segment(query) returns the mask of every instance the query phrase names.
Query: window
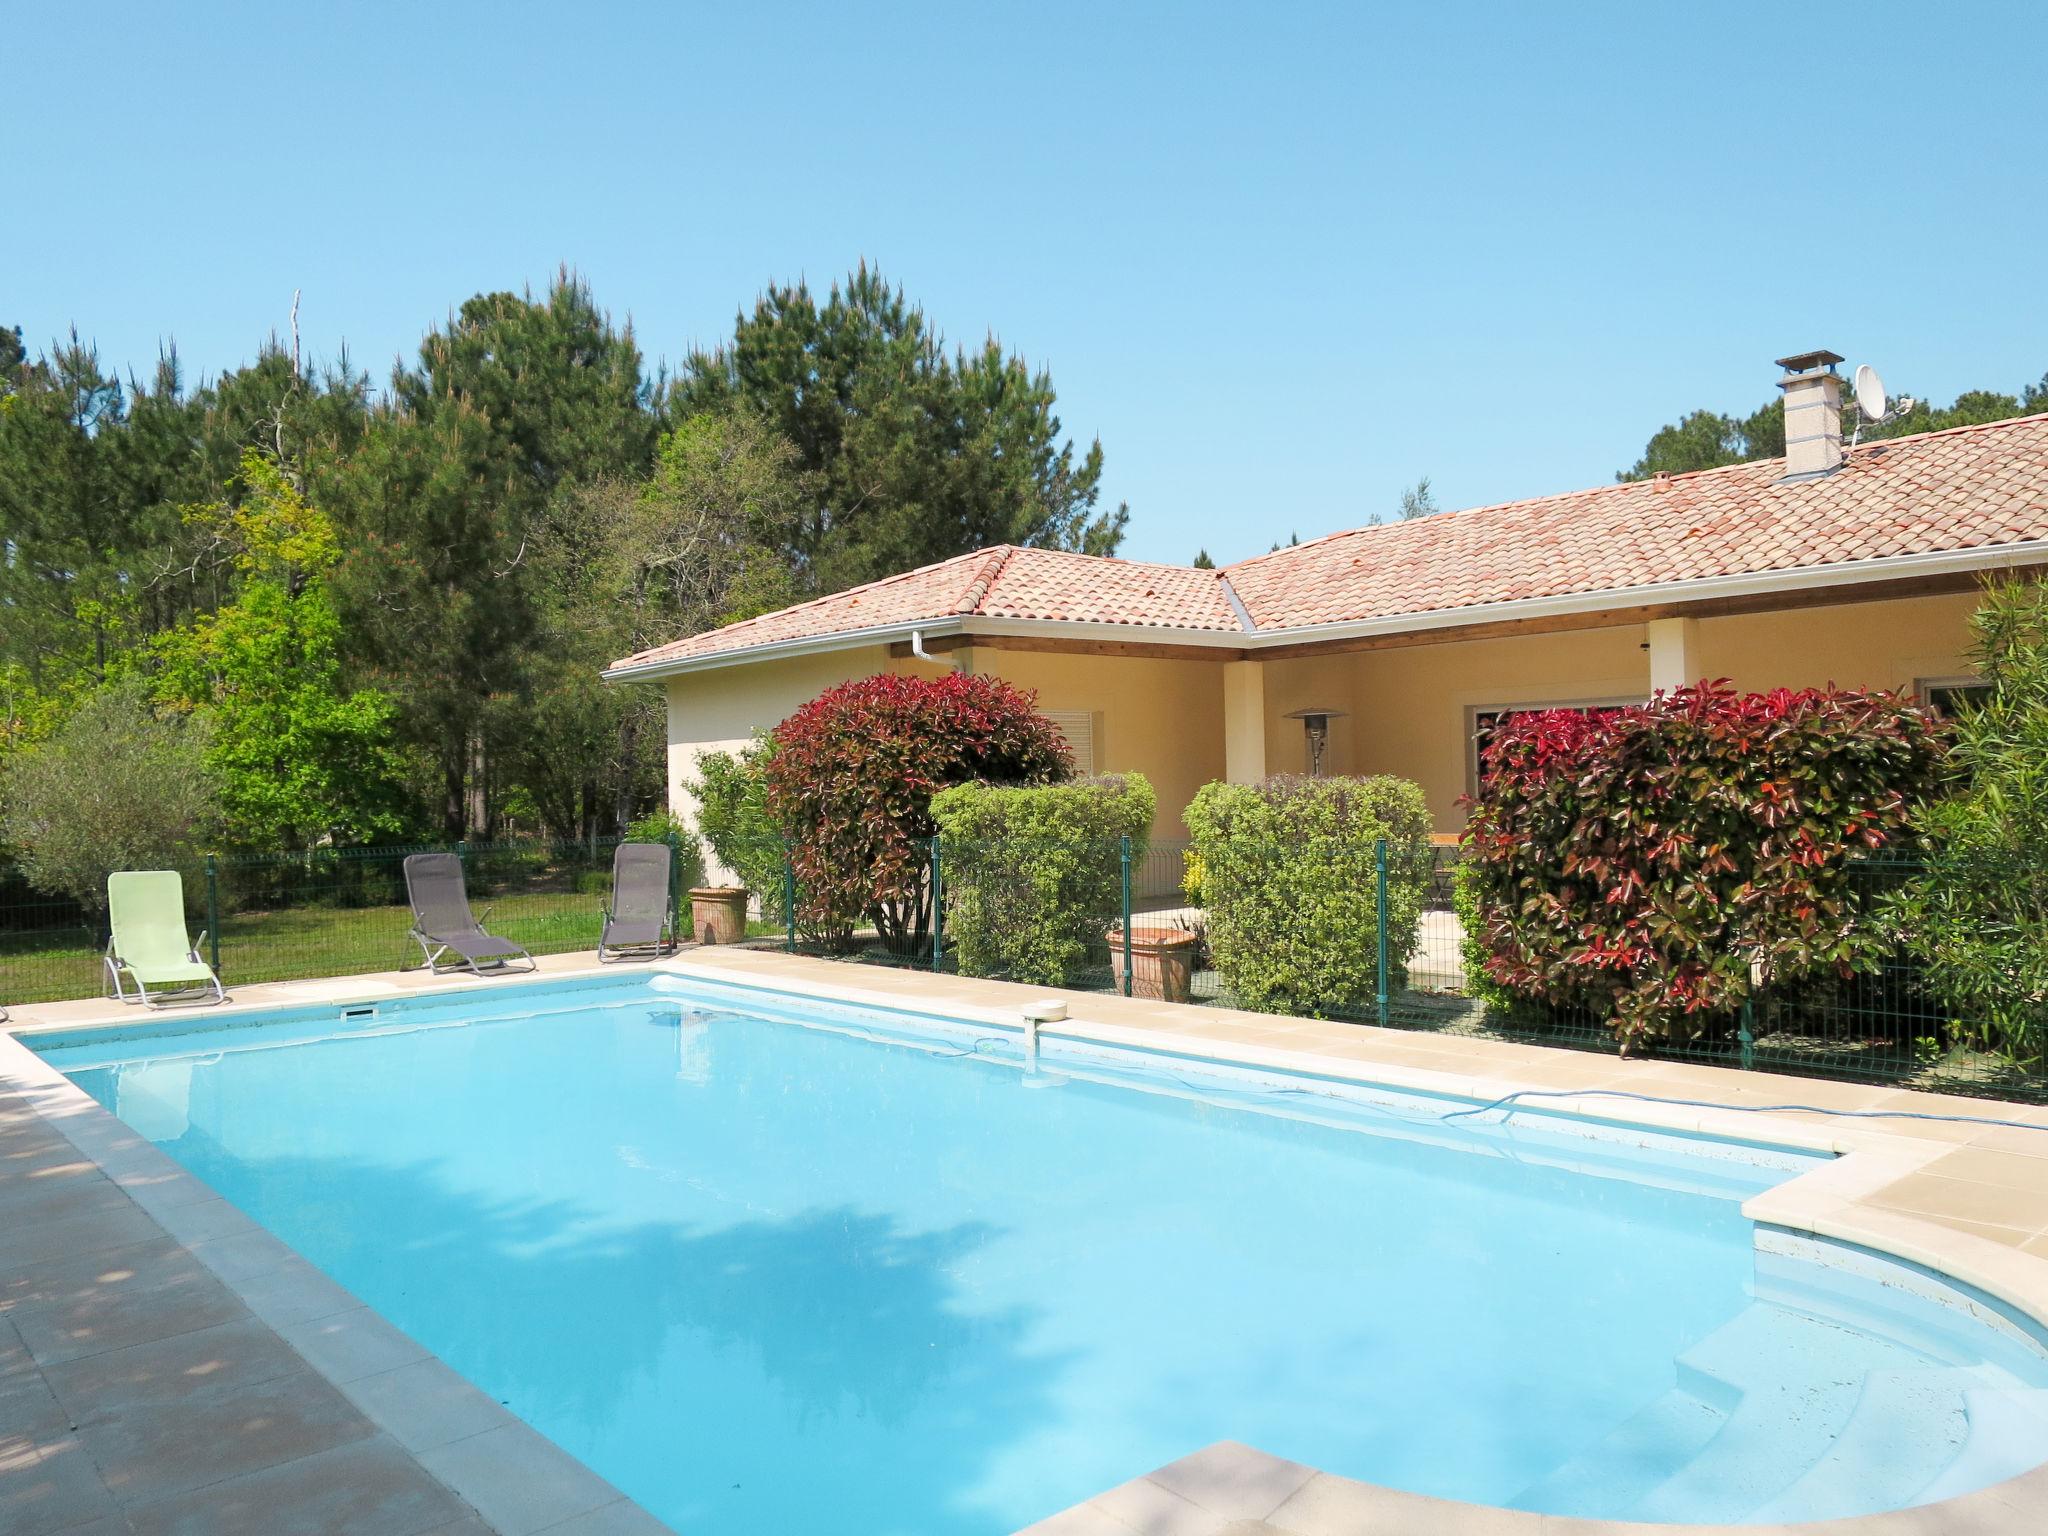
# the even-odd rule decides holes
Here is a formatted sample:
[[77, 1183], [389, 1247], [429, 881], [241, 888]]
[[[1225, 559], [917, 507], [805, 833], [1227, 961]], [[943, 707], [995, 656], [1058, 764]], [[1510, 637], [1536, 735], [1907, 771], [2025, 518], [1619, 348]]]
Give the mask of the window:
[[1477, 793], [1483, 753], [1500, 724], [1513, 716], [1525, 713], [1567, 710], [1582, 713], [1643, 703], [1641, 697], [1617, 697], [1608, 699], [1533, 703], [1476, 707], [1468, 710], [1467, 753], [1467, 791], [1472, 794]]
[[1961, 703], [1980, 703], [1988, 698], [1991, 690], [1989, 685], [1974, 677], [1956, 677], [1917, 679], [1913, 690], [1924, 706], [1940, 718], [1952, 720], [1957, 712], [1956, 706]]
[[1077, 774], [1090, 775], [1097, 773], [1096, 712], [1082, 710], [1047, 710], [1042, 712], [1056, 727], [1066, 742]]

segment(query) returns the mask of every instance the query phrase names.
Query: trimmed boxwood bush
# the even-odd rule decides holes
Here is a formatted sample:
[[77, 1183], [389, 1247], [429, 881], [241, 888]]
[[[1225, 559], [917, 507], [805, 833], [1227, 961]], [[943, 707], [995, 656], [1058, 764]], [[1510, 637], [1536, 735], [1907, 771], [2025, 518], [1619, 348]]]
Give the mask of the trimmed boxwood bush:
[[948, 673], [935, 678], [883, 673], [830, 688], [778, 725], [764, 767], [765, 809], [788, 841], [797, 879], [799, 915], [834, 943], [849, 944], [856, 922], [870, 921], [890, 950], [918, 954], [928, 942], [932, 909], [927, 850], [937, 828], [929, 810], [932, 795], [952, 785], [977, 780], [1008, 784], [1051, 783], [1071, 776], [1070, 758], [1056, 726], [1036, 711], [1033, 695], [995, 677]]
[[1101, 949], [1107, 929], [1121, 920], [1123, 839], [1130, 838], [1134, 860], [1144, 854], [1156, 803], [1149, 780], [1136, 773], [1039, 786], [1002, 787], [973, 782], [949, 788], [932, 798], [931, 813], [940, 830], [948, 931], [956, 942], [961, 972], [1043, 985], [1065, 984]]
[[1853, 857], [1903, 840], [1912, 808], [1936, 784], [1943, 747], [1936, 721], [1916, 705], [1889, 693], [1806, 690], [1743, 695], [1717, 684], [1659, 695], [1648, 704], [1595, 712], [1547, 711], [1518, 715], [1505, 722], [1489, 745], [1466, 833], [1462, 909], [1474, 979], [1526, 1005], [1609, 1021], [1626, 1050], [1726, 1032], [1757, 987], [1841, 980], [1875, 969], [1890, 946], [1884, 926], [1864, 913], [1847, 869]]
[[1430, 821], [1423, 792], [1415, 783], [1395, 777], [1317, 778], [1282, 776], [1254, 785], [1210, 783], [1197, 794], [1185, 816], [1200, 864], [1212, 962], [1241, 1007], [1322, 1017], [1370, 1009], [1377, 991], [1376, 846], [1383, 838], [1389, 844], [1389, 988], [1399, 985], [1417, 941], [1423, 902], [1431, 878]]

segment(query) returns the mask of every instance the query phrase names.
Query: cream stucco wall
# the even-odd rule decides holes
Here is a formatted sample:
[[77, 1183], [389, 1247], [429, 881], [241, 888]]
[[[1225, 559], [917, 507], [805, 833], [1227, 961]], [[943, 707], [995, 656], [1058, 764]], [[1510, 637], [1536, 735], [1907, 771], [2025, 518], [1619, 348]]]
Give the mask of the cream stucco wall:
[[[1436, 828], [1448, 832], [1464, 824], [1456, 801], [1467, 791], [1472, 712], [1501, 706], [1592, 703], [1643, 699], [1648, 693], [1648, 659], [1643, 626], [1635, 626], [1451, 643], [1362, 653], [1339, 660], [1348, 661], [1354, 682], [1351, 751], [1337, 771], [1394, 774], [1415, 780], [1424, 790]], [[1283, 722], [1299, 735], [1296, 722]]]
[[[1222, 663], [1008, 651], [979, 647], [947, 657], [1035, 691], [1042, 710], [1089, 711], [1095, 718], [1096, 771], [1141, 771], [1151, 780], [1159, 800], [1154, 833], [1163, 839], [1185, 836], [1181, 813], [1200, 785], [1223, 776]], [[737, 750], [831, 685], [882, 671], [939, 676], [942, 665], [891, 657], [885, 648], [873, 647], [687, 674], [667, 680], [669, 805], [692, 822], [697, 809], [687, 787], [703, 752]]]
[[1050, 710], [1088, 710], [1096, 713], [1097, 772], [1144, 772], [1157, 794], [1154, 836], [1177, 839], [1186, 836], [1181, 813], [1201, 785], [1224, 776], [1223, 663], [995, 650], [979, 646], [971, 653], [973, 669], [998, 675], [1037, 692], [1039, 707]]
[[869, 647], [680, 675], [667, 680], [668, 726], [668, 791], [670, 808], [694, 825], [697, 805], [687, 786], [695, 778], [697, 758], [708, 751], [739, 751], [760, 731], [770, 729], [824, 689], [849, 679], [881, 672], [938, 670], [928, 664], [891, 658], [885, 647]]
[[[1345, 711], [1333, 724], [1325, 770], [1334, 773], [1395, 773], [1421, 783], [1438, 830], [1455, 831], [1464, 821], [1457, 804], [1470, 782], [1472, 715], [1501, 706], [1616, 702], [1646, 698], [1651, 686], [1650, 630], [1638, 623], [1606, 628], [1257, 662], [1259, 689], [1235, 688], [1240, 708], [1259, 699], [1265, 722], [1265, 772], [1298, 773], [1306, 769], [1305, 732], [1288, 712], [1315, 708]], [[1098, 771], [1143, 771], [1159, 793], [1155, 837], [1184, 837], [1183, 808], [1204, 783], [1227, 776], [1225, 662], [1021, 651], [979, 646], [949, 657], [1036, 691], [1042, 709], [1093, 713]], [[1967, 620], [1975, 601], [1968, 593], [1698, 620], [1681, 637], [1694, 680], [1725, 677], [1744, 690], [1823, 684], [1907, 689], [1920, 680], [1967, 675]], [[737, 748], [828, 686], [879, 671], [937, 674], [940, 668], [874, 647], [687, 675], [668, 681], [670, 802], [685, 817], [695, 816], [685, 785], [702, 751]]]
[[1966, 593], [1701, 620], [1698, 626], [1696, 658], [1702, 678], [1726, 678], [1743, 691], [1828, 685], [1908, 690], [1921, 680], [1967, 675], [1968, 620], [1977, 605], [1976, 595]]
[[[1335, 692], [1334, 662], [1349, 661], [1355, 678], [1350, 728], [1334, 772], [1392, 772], [1420, 782], [1439, 830], [1456, 830], [1464, 821], [1456, 802], [1470, 785], [1471, 721], [1474, 712], [1500, 706], [1605, 702], [1646, 697], [1652, 685], [1648, 625], [1634, 624], [1603, 629], [1405, 648], [1267, 666], [1273, 731], [1268, 754], [1275, 771], [1299, 771], [1303, 750], [1299, 724], [1278, 718], [1312, 691]], [[1966, 676], [1971, 593], [1698, 619], [1687, 641], [1693, 682], [1724, 678], [1743, 691], [1829, 685], [1906, 690], [1922, 680]], [[1288, 667], [1303, 668], [1301, 684], [1280, 681]]]

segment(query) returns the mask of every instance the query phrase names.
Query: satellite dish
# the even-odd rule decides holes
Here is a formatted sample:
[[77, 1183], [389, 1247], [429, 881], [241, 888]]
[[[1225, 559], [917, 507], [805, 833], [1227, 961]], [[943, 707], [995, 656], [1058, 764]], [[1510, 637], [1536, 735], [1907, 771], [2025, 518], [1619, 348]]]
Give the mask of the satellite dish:
[[1873, 423], [1880, 422], [1885, 418], [1888, 404], [1883, 382], [1875, 369], [1867, 363], [1857, 366], [1853, 379], [1854, 397], [1864, 420]]

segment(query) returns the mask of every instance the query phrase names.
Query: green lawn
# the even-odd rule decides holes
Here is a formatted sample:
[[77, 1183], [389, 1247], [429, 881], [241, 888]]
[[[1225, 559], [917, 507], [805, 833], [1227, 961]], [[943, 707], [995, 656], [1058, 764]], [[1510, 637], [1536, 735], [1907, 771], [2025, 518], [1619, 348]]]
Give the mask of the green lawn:
[[[409, 913], [406, 907], [337, 908], [313, 907], [232, 914], [223, 919], [219, 950], [221, 972], [226, 985], [393, 970], [419, 963], [419, 947], [408, 938]], [[0, 933], [0, 1003], [21, 1004], [100, 995], [105, 988], [99, 950], [87, 929], [74, 927], [39, 933]], [[476, 903], [480, 919], [491, 930], [539, 954], [594, 949], [602, 928], [602, 895], [540, 891]]]
[[[408, 937], [409, 910], [402, 906], [350, 908], [310, 907], [232, 914], [222, 922], [219, 964], [226, 985], [379, 972], [417, 966], [421, 951]], [[38, 932], [0, 932], [0, 1006], [99, 996], [105, 991], [100, 951], [87, 930], [77, 926]], [[595, 949], [602, 927], [602, 894], [553, 891], [510, 895], [475, 903], [486, 929], [518, 943], [537, 955]], [[749, 920], [748, 937], [780, 937], [780, 925]]]

